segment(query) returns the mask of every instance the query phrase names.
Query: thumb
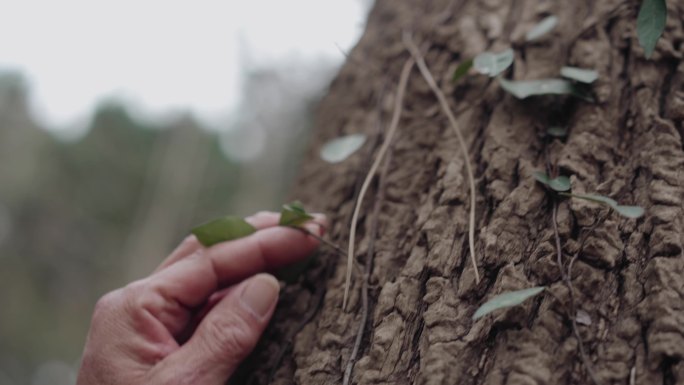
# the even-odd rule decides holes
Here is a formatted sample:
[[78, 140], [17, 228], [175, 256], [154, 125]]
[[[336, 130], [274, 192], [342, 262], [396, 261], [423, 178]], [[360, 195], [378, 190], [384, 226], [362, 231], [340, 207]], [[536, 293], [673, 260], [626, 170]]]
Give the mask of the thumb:
[[258, 274], [233, 288], [204, 318], [189, 341], [157, 365], [153, 370], [151, 382], [168, 383], [163, 380], [172, 380], [176, 383], [219, 385], [224, 384], [240, 364], [253, 350], [273, 314], [279, 291], [278, 281], [270, 274]]

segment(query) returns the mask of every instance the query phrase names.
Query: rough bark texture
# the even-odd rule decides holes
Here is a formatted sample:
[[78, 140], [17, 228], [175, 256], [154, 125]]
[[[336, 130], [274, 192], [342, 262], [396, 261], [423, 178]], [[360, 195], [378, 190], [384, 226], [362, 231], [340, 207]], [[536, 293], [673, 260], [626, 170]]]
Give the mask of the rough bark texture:
[[[457, 141], [434, 97], [416, 69], [411, 74], [398, 134], [393, 144], [383, 189], [374, 188], [367, 196], [360, 222], [357, 261], [363, 266], [372, 242], [374, 255], [369, 294], [369, 317], [351, 382], [359, 384], [591, 384], [581, 360], [567, 313], [569, 296], [556, 263], [551, 213], [553, 199], [530, 175], [550, 163], [571, 177], [574, 192], [600, 192], [624, 203], [642, 205], [648, 213], [636, 221], [612, 215], [592, 233], [574, 265], [572, 279], [579, 308], [590, 315], [591, 325], [578, 325], [590, 361], [602, 384], [629, 384], [632, 371], [637, 384], [684, 384], [684, 275], [682, 202], [684, 198], [684, 64], [680, 63], [684, 48], [684, 1], [668, 0], [668, 26], [651, 60], [646, 60], [635, 36], [638, 1], [432, 0], [378, 0], [369, 18], [367, 30], [320, 106], [314, 141], [293, 196], [331, 217], [330, 239], [345, 246], [356, 191], [388, 120], [400, 70], [408, 55], [401, 41], [401, 29], [411, 29], [416, 40], [430, 43], [425, 60], [448, 97], [466, 137], [477, 174], [477, 253], [483, 280], [476, 286], [468, 257], [467, 236], [468, 189]], [[340, 384], [361, 316], [361, 275], [355, 270], [349, 311], [341, 311], [346, 260], [331, 251], [323, 250], [297, 284], [286, 287], [274, 323], [236, 382], [288, 384]], [[557, 76], [563, 64], [597, 69], [601, 75], [594, 87], [598, 104], [560, 97], [542, 97], [519, 101], [483, 76], [472, 76], [455, 84], [450, 80], [457, 63], [487, 49], [497, 51], [512, 45], [516, 51], [515, 64], [508, 76], [518, 80]], [[558, 220], [565, 264], [577, 250], [581, 235], [603, 212], [594, 205], [573, 199], [560, 202]], [[474, 321], [470, 318], [477, 307], [496, 293], [546, 284], [553, 294], [544, 294], [519, 306]], [[330, 165], [317, 160], [319, 147], [329, 139], [353, 132], [365, 132], [375, 139], [345, 163]], [[559, 27], [539, 42], [523, 43], [525, 31], [549, 13], [559, 16]], [[565, 140], [549, 139], [544, 132], [551, 125], [567, 126], [570, 134]], [[380, 200], [376, 239], [371, 242], [372, 207]]]

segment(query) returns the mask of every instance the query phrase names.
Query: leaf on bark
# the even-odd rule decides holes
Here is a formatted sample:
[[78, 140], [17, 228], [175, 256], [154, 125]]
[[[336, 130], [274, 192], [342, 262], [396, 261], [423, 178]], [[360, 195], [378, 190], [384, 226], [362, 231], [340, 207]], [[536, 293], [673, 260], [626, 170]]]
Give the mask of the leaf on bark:
[[498, 309], [510, 307], [518, 305], [530, 298], [542, 292], [546, 288], [542, 286], [532, 288], [509, 292], [498, 295], [494, 297], [479, 307], [473, 316], [473, 320], [476, 320]]
[[326, 143], [321, 150], [320, 155], [323, 160], [330, 163], [338, 163], [346, 159], [355, 152], [362, 147], [366, 140], [366, 136], [362, 134], [353, 134], [334, 139]]
[[650, 58], [656, 46], [658, 40], [664, 31], [666, 23], [667, 11], [665, 0], [643, 0], [639, 12], [637, 19], [637, 33], [639, 44], [643, 47], [646, 57]]

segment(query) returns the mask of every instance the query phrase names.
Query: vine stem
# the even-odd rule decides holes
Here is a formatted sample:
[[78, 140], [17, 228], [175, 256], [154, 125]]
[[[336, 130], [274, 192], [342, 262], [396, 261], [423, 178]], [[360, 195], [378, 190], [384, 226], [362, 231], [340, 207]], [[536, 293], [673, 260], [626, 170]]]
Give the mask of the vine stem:
[[413, 56], [422, 75], [437, 98], [440, 105], [458, 139], [464, 159], [468, 179], [470, 187], [470, 204], [469, 227], [468, 235], [470, 255], [475, 277], [476, 284], [480, 282], [480, 278], [477, 266], [477, 259], [475, 253], [475, 242], [474, 238], [475, 228], [476, 198], [476, 190], [473, 170], [470, 162], [470, 158], [467, 146], [464, 138], [453, 113], [446, 98], [438, 86], [425, 62], [419, 48], [413, 41], [410, 34], [405, 32], [403, 37], [404, 43]]
[[389, 170], [390, 161], [392, 156], [391, 149], [387, 156], [387, 160], [378, 177], [378, 184], [370, 226], [370, 237], [363, 277], [362, 288], [362, 305], [361, 318], [359, 322], [354, 345], [344, 372], [342, 385], [349, 385], [351, 380], [353, 369], [360, 351], [364, 333], [369, 314], [369, 284], [375, 250], [375, 244], [377, 237], [380, 211], [384, 198], [386, 182], [386, 177]]
[[414, 58], [409, 58], [404, 64], [397, 89], [397, 93], [393, 115], [387, 134], [365, 178], [360, 190], [353, 213], [350, 227], [345, 286], [342, 310], [346, 310], [350, 287], [355, 247], [355, 238], [358, 218], [363, 199], [378, 168], [383, 158], [389, 147], [397, 129], [403, 106], [403, 100], [407, 86], [409, 75], [415, 63]]
[[289, 227], [303, 232], [336, 251], [345, 257], [346, 253], [341, 247], [330, 241], [314, 233], [308, 229], [304, 227], [298, 226], [287, 226]]
[[[568, 317], [571, 322], [573, 333], [578, 342], [578, 348], [582, 362], [593, 383], [597, 385], [601, 384], [596, 375], [586, 353], [582, 339], [580, 335], [576, 320], [576, 303], [574, 293], [574, 288], [572, 284], [571, 276], [569, 275], [572, 264], [575, 258], [571, 262], [568, 272], [564, 271], [562, 260], [562, 250], [557, 221], [558, 202], [555, 196], [553, 200], [552, 217], [552, 222], [554, 233], [557, 256], [557, 262], [561, 277], [569, 292], [570, 304], [570, 311]], [[581, 242], [577, 256], [581, 250], [588, 235]], [[591, 231], [596, 227], [594, 226]]]

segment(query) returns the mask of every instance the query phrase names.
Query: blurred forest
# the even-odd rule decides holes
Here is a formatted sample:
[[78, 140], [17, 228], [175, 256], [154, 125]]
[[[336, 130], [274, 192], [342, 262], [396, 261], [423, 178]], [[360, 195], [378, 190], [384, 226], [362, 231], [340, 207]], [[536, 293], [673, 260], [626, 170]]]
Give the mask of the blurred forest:
[[281, 64], [277, 69], [254, 70], [246, 75], [239, 114], [226, 131], [211, 131], [204, 128], [188, 113], [170, 122], [153, 124], [136, 120], [124, 103], [113, 100], [101, 104], [94, 113], [87, 134], [76, 142], [60, 140], [38, 125], [30, 114], [28, 82], [18, 73], [0, 73], [0, 315], [0, 385], [27, 384], [69, 384], [73, 382], [94, 302], [103, 294], [149, 273], [195, 224], [226, 213], [245, 215], [260, 209], [276, 209], [282, 202], [307, 141], [311, 112], [336, 68], [335, 63], [316, 63], [310, 66]]

